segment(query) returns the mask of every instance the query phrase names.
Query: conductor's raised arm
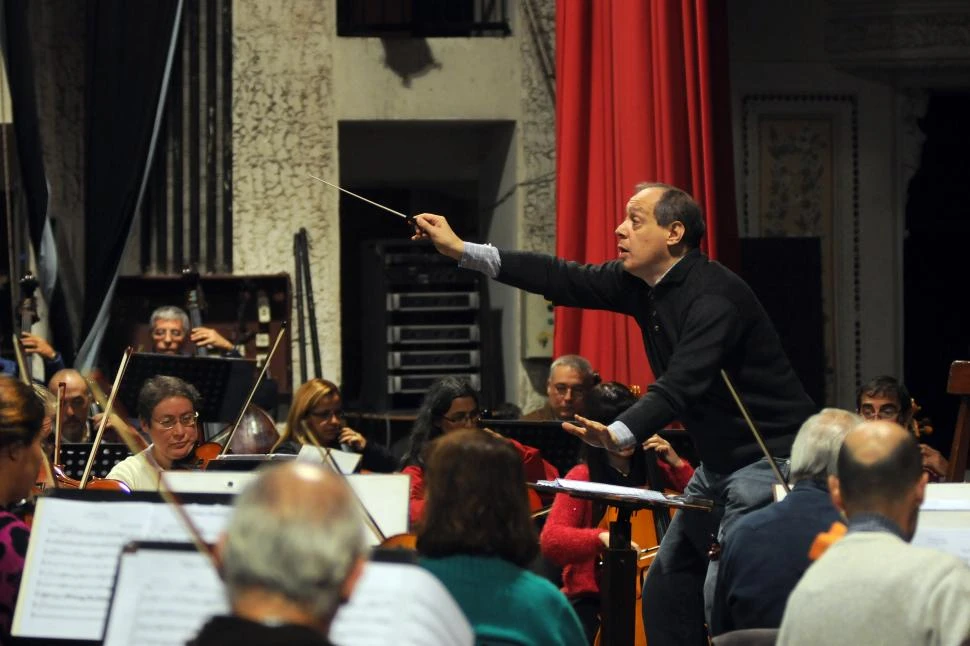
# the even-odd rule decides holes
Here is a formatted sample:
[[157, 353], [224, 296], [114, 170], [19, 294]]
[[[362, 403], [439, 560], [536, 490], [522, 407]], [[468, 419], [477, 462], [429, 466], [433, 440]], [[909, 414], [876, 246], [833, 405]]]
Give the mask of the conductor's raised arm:
[[411, 240], [431, 240], [438, 252], [455, 260], [460, 260], [464, 249], [464, 242], [453, 231], [445, 217], [433, 214], [423, 213], [414, 217], [416, 233]]

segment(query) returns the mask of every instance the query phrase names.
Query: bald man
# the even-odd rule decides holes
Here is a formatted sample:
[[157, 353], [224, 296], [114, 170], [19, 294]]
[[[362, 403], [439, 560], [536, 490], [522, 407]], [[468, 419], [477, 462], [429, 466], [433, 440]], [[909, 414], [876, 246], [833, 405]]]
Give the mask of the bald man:
[[365, 548], [362, 524], [347, 484], [319, 465], [293, 462], [264, 471], [237, 499], [234, 512], [219, 546], [219, 551], [232, 615], [212, 618], [189, 645], [202, 646], [242, 643], [263, 644], [326, 645], [331, 623], [340, 605], [348, 599], [362, 571]]
[[828, 477], [833, 503], [848, 517], [848, 535], [831, 547], [807, 571], [790, 596], [781, 625], [778, 645], [823, 644], [872, 644], [908, 646], [920, 644], [958, 645], [970, 637], [970, 613], [965, 610], [970, 594], [970, 570], [964, 562], [947, 553], [910, 545], [927, 481], [918, 444], [911, 434], [892, 421], [874, 421], [862, 423], [847, 434], [838, 456], [837, 475]]
[[[93, 398], [87, 383], [81, 373], [73, 369], [61, 369], [53, 375], [48, 385], [49, 390], [56, 395], [58, 386], [62, 381], [65, 385], [65, 391], [62, 401], [62, 441], [70, 443], [81, 443], [92, 442], [103, 415], [100, 411], [91, 417]], [[137, 436], [137, 432], [118, 415], [112, 413], [105, 428], [117, 433], [127, 432]], [[112, 436], [105, 441], [121, 441], [116, 436]]]

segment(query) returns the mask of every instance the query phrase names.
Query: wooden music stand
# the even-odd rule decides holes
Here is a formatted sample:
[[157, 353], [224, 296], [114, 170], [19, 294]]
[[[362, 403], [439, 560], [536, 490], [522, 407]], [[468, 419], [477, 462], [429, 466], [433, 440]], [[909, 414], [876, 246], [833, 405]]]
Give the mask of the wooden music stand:
[[951, 365], [948, 379], [947, 392], [960, 397], [960, 404], [950, 454], [947, 482], [964, 482], [966, 475], [967, 462], [970, 449], [970, 361], [954, 361]]

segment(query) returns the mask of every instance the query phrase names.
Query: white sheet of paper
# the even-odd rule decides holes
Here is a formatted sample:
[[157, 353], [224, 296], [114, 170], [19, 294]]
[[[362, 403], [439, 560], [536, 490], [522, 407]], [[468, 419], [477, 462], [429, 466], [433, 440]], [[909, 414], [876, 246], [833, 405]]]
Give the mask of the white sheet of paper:
[[935, 549], [952, 554], [970, 565], [970, 527], [923, 527], [918, 524], [916, 532], [911, 542], [914, 545]]
[[970, 511], [970, 499], [925, 499], [920, 508], [920, 511]]
[[[48, 498], [41, 498], [37, 505], [12, 630], [15, 636], [101, 640], [118, 558], [124, 545], [134, 540], [165, 540], [188, 541], [189, 537], [167, 504], [148, 502], [103, 502]], [[188, 504], [184, 508], [197, 524], [207, 541], [215, 541], [228, 519], [231, 506]]]
[[[353, 474], [362, 458], [363, 455], [353, 452], [331, 449], [330, 453], [336, 463], [344, 474]], [[313, 445], [304, 445], [299, 452], [297, 459], [300, 461], [304, 461], [318, 464], [322, 463], [330, 469], [329, 462], [317, 447]]]
[[539, 484], [547, 484], [556, 485], [575, 492], [596, 493], [619, 495], [647, 502], [667, 502], [666, 496], [661, 492], [645, 489], [626, 487], [593, 482], [573, 480], [559, 478], [554, 481], [539, 481]]
[[387, 644], [433, 646], [471, 646], [474, 642], [473, 630], [457, 604], [440, 581], [430, 573], [416, 565], [375, 562], [368, 562], [349, 602], [340, 608], [330, 630], [330, 641], [340, 646], [383, 646]]
[[[401, 474], [355, 474], [347, 476], [347, 480], [386, 538], [408, 532], [409, 475]], [[366, 533], [365, 537], [369, 545], [376, 546], [382, 541], [369, 529], [365, 529]]]
[[229, 612], [224, 586], [207, 558], [195, 550], [152, 548], [122, 553], [104, 640], [104, 646], [180, 646], [193, 637], [210, 617]]

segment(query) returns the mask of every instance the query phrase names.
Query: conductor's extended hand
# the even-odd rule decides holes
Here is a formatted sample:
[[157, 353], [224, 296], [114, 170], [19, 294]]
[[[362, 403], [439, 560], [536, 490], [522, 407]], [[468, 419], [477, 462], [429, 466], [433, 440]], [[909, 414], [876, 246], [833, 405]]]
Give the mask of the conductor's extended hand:
[[624, 451], [617, 445], [616, 441], [608, 427], [598, 422], [576, 415], [575, 418], [578, 423], [567, 422], [563, 422], [562, 428], [568, 432], [578, 437], [584, 442], [592, 446], [606, 449], [608, 451], [616, 453], [621, 453]]
[[412, 236], [412, 240], [430, 239], [438, 252], [455, 260], [460, 260], [464, 249], [464, 242], [454, 232], [448, 223], [445, 217], [438, 215], [423, 213], [413, 217], [417, 233]]

